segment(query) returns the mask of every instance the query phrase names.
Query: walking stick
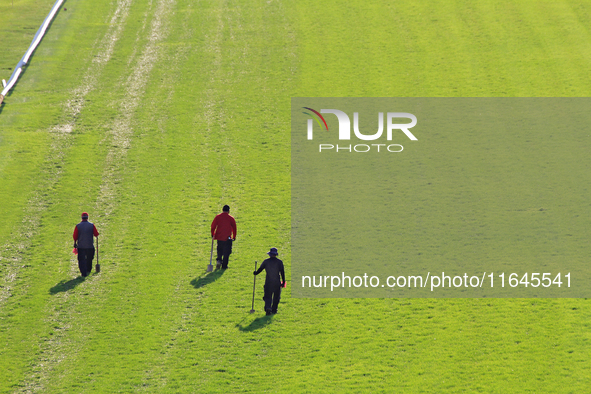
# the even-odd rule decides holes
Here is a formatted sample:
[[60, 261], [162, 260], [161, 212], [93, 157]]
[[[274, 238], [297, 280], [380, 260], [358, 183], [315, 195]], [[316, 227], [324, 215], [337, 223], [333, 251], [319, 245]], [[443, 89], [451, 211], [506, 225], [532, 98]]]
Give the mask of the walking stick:
[[97, 243], [97, 264], [95, 265], [95, 269], [96, 273], [100, 273], [100, 269], [101, 269], [99, 262], [99, 240], [98, 236], [96, 237]]
[[[254, 307], [255, 288], [256, 284], [256, 275], [252, 275], [254, 276], [253, 290], [252, 305], [252, 310], [251, 308], [250, 313], [254, 313], [255, 312]], [[255, 272], [257, 269], [257, 261], [255, 261]]]
[[208, 266], [207, 267], [207, 272], [212, 272], [213, 270], [212, 259], [213, 253], [214, 237], [212, 236], [211, 252], [210, 257], [210, 261]]

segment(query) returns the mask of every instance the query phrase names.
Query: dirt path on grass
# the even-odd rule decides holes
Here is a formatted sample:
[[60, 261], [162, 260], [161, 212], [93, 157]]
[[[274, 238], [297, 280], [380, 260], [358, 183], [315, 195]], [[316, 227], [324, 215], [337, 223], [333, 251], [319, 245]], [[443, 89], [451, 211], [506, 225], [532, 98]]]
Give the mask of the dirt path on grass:
[[86, 94], [96, 89], [102, 70], [111, 57], [115, 45], [122, 33], [132, 0], [119, 0], [109, 22], [109, 27], [105, 36], [96, 43], [96, 57], [85, 73], [81, 83], [72, 93], [72, 97], [64, 104], [65, 122], [52, 127], [47, 131], [51, 133], [52, 143], [42, 167], [43, 171], [38, 178], [40, 182], [28, 203], [21, 225], [13, 231], [13, 237], [0, 249], [0, 260], [10, 262], [6, 266], [6, 271], [0, 278], [0, 308], [11, 295], [12, 285], [17, 279], [23, 263], [22, 258], [25, 251], [30, 247], [32, 238], [38, 233], [38, 219], [49, 204], [48, 190], [52, 190], [61, 177], [63, 160], [66, 152], [72, 143], [71, 132], [75, 129], [77, 119], [84, 107]]
[[[109, 149], [106, 156], [101, 184], [94, 208], [97, 213], [95, 222], [105, 236], [101, 237], [102, 244], [109, 241], [109, 217], [117, 205], [117, 185], [121, 180], [121, 173], [120, 169], [124, 167], [133, 132], [133, 117], [142, 97], [151, 71], [159, 56], [158, 44], [167, 34], [167, 19], [174, 2], [173, 0], [162, 0], [157, 2], [149, 28], [139, 32], [136, 44], [127, 63], [133, 68], [128, 78], [123, 83], [127, 95], [117, 104], [121, 111], [109, 128], [105, 140]], [[62, 162], [64, 154], [73, 143], [71, 131], [75, 129], [77, 116], [84, 110], [86, 94], [100, 87], [98, 83], [102, 70], [110, 60], [117, 42], [122, 35], [132, 2], [128, 0], [123, 0], [118, 2], [112, 17], [109, 29], [101, 41], [98, 51], [78, 88], [73, 91], [72, 98], [64, 104], [68, 121], [51, 129], [54, 141], [51, 148], [52, 162]], [[26, 380], [22, 385], [24, 392], [43, 392], [48, 385], [49, 380], [57, 378], [52, 373], [57, 365], [67, 357], [75, 357], [81, 345], [70, 340], [68, 335], [73, 326], [79, 326], [79, 322], [74, 322], [73, 312], [84, 302], [76, 297], [71, 297], [67, 291], [53, 296], [51, 304], [47, 306], [45, 322], [60, 322], [60, 328], [51, 339], [41, 344], [40, 357], [31, 367]], [[19, 232], [20, 240], [12, 245], [16, 268], [23, 252], [30, 244], [30, 240], [36, 233], [34, 229], [34, 221], [42, 212], [47, 203], [43, 200], [44, 190], [50, 190], [59, 180], [62, 171], [58, 169], [49, 173], [47, 179], [39, 189], [36, 198], [29, 203], [27, 218]], [[100, 284], [100, 277], [91, 277], [79, 286], [89, 293], [96, 292]], [[73, 256], [68, 273], [73, 276], [77, 275], [76, 263]], [[9, 281], [14, 281], [19, 273], [15, 268], [7, 277]], [[147, 12], [144, 18], [144, 28], [151, 17]], [[9, 297], [9, 287], [6, 293], [0, 302]], [[109, 274], [115, 274], [116, 267], [112, 267]], [[144, 40], [140, 40], [140, 35], [145, 35]]]
[[[109, 26], [105, 35], [95, 43], [96, 55], [84, 75], [79, 86], [73, 90], [71, 98], [64, 103], [65, 122], [49, 129], [52, 141], [45, 163], [42, 167], [44, 171], [39, 177], [41, 182], [28, 204], [22, 224], [14, 233], [13, 239], [9, 243], [4, 251], [12, 263], [4, 279], [4, 285], [0, 294], [0, 306], [10, 297], [11, 283], [17, 280], [24, 253], [30, 246], [33, 238], [39, 231], [37, 222], [49, 204], [52, 196], [48, 191], [53, 190], [61, 179], [64, 159], [75, 139], [70, 133], [75, 129], [77, 119], [85, 106], [85, 98], [89, 93], [97, 88], [104, 67], [110, 60], [116, 44], [121, 36], [129, 11], [131, 0], [119, 0], [109, 20]], [[32, 364], [26, 381], [22, 382], [23, 392], [42, 392], [47, 378], [47, 372], [51, 370], [51, 365], [60, 362], [68, 354], [61, 349], [61, 354], [54, 351], [62, 346], [62, 340], [72, 324], [65, 318], [68, 309], [60, 307], [68, 301], [68, 293], [64, 292], [53, 299], [54, 303], [48, 305], [45, 322], [60, 322], [60, 328], [50, 340], [40, 345], [40, 358]], [[70, 274], [76, 277], [76, 266], [75, 257], [71, 256]]]

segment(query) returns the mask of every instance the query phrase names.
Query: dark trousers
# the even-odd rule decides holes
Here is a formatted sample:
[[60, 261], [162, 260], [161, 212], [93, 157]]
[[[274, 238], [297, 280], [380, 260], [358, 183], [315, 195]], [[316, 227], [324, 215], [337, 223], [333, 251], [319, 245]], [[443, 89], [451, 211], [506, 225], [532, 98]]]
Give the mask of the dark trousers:
[[84, 249], [78, 248], [78, 256], [77, 254], [79, 267], [82, 276], [85, 277], [91, 272], [92, 268], [92, 263], [96, 249], [92, 248]]
[[224, 269], [228, 267], [229, 257], [232, 252], [232, 241], [233, 240], [229, 239], [226, 241], [222, 241], [218, 240], [217, 243], [217, 261], [220, 262], [221, 260], [222, 268], [225, 268]]
[[265, 283], [264, 288], [264, 295], [263, 299], [265, 303], [265, 311], [271, 311], [272, 313], [276, 313], [281, 296], [281, 283]]

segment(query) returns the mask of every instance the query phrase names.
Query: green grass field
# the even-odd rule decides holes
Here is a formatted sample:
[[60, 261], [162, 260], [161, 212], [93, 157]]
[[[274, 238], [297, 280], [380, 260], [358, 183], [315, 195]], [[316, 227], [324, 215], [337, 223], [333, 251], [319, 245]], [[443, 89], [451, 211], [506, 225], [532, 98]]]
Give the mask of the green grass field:
[[[590, 390], [591, 315], [587, 299], [291, 299], [289, 282], [277, 315], [267, 318], [262, 311], [262, 277], [259, 283], [254, 314], [250, 315], [253, 269], [271, 246], [277, 247], [290, 275], [290, 99], [298, 97], [588, 97], [591, 90], [591, 1], [557, 1], [335, 2], [144, 0], [66, 1], [17, 84], [0, 109], [0, 392], [80, 393], [84, 392], [289, 393], [395, 392], [580, 393]], [[53, 4], [53, 0], [5, 0], [0, 5], [0, 78], [8, 78]], [[209, 224], [227, 202], [238, 223], [238, 237], [228, 271], [205, 272], [210, 250]], [[83, 210], [99, 228], [101, 273], [81, 280], [72, 250], [72, 232]]]

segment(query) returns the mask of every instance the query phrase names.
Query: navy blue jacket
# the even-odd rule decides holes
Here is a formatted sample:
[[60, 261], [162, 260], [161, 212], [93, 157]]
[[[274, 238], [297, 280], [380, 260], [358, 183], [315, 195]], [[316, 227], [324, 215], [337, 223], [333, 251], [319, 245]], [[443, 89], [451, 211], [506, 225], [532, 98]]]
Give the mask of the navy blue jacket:
[[257, 276], [263, 269], [266, 270], [266, 278], [265, 285], [281, 285], [285, 280], [284, 266], [282, 260], [278, 259], [277, 257], [273, 256], [268, 259], [264, 260], [258, 270], [253, 273]]

